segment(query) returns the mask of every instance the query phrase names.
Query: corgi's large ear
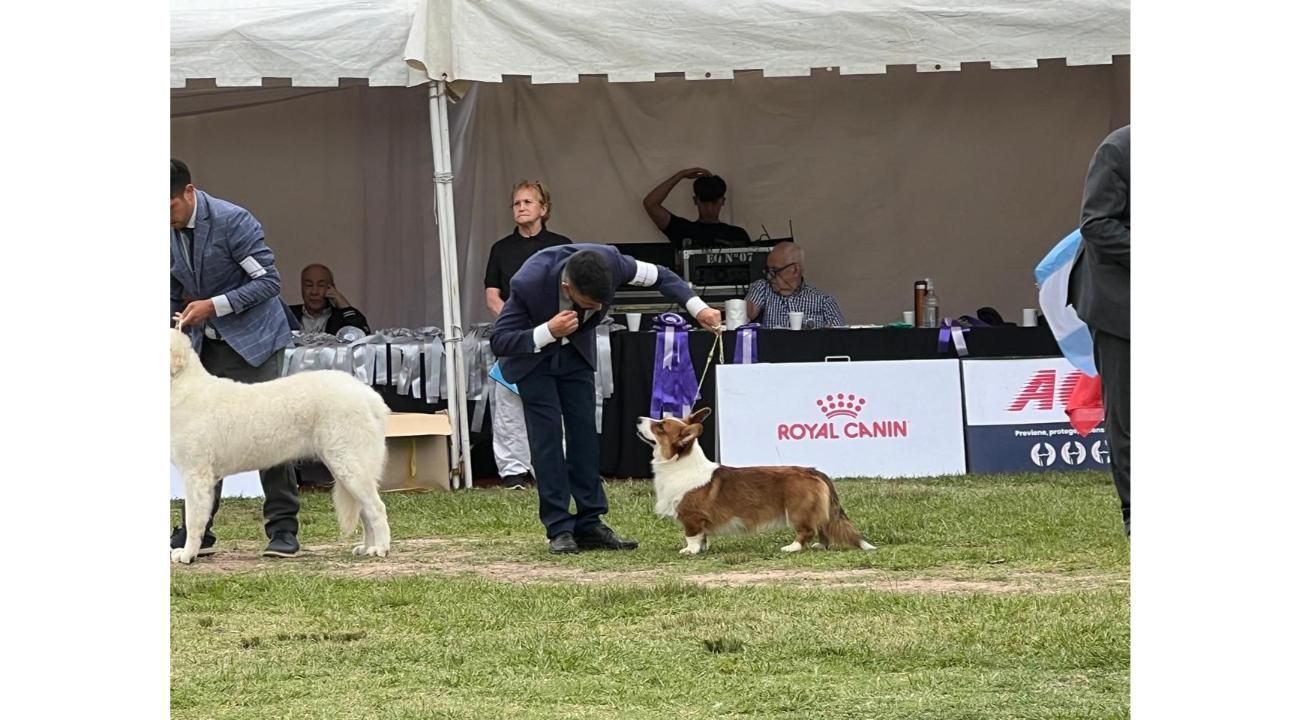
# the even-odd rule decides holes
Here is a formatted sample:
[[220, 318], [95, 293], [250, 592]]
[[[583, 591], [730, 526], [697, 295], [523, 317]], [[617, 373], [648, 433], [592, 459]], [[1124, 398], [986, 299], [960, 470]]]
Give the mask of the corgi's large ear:
[[707, 407], [703, 407], [693, 412], [686, 421], [689, 424], [695, 424], [700, 423], [704, 420], [709, 417], [711, 413], [711, 409]]
[[686, 450], [692, 446], [702, 433], [703, 429], [702, 425], [698, 423], [694, 423], [689, 425], [674, 444], [680, 450]]

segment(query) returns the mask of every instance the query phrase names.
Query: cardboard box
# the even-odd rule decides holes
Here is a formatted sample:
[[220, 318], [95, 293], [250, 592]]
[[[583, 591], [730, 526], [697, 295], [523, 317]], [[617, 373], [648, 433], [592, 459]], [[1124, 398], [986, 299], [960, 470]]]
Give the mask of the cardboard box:
[[451, 427], [446, 411], [432, 414], [416, 413], [390, 413], [386, 431], [388, 455], [383, 478], [380, 485], [381, 491], [424, 490], [437, 489], [450, 491], [450, 443]]

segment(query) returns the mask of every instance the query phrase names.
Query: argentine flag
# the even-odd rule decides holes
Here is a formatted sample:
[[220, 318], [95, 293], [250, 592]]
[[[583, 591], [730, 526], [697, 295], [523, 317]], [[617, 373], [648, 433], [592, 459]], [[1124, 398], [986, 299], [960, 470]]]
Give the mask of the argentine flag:
[[1080, 231], [1076, 229], [1057, 244], [1039, 264], [1035, 270], [1035, 277], [1040, 290], [1039, 305], [1065, 358], [1075, 367], [1089, 376], [1097, 375], [1093, 354], [1093, 345], [1088, 327], [1078, 316], [1074, 308], [1067, 304], [1069, 277], [1082, 240]]

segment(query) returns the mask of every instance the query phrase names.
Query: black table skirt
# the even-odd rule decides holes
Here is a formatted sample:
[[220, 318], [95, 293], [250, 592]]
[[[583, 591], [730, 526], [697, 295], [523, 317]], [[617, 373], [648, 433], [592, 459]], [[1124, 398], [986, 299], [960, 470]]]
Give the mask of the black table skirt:
[[[611, 352], [614, 369], [614, 394], [603, 403], [600, 469], [605, 478], [650, 478], [650, 448], [636, 437], [636, 419], [648, 414], [652, 387], [655, 333], [618, 331], [611, 334]], [[759, 358], [762, 362], [822, 362], [829, 356], [846, 356], [852, 361], [926, 359], [956, 356], [950, 347], [945, 354], [938, 353], [938, 329], [868, 329], [760, 330], [758, 338]], [[965, 331], [970, 358], [1055, 357], [1061, 354], [1048, 326], [1042, 325], [1034, 328], [1006, 327], [977, 328]], [[471, 433], [471, 459], [475, 479], [498, 477], [492, 447], [490, 408], [486, 410], [481, 430]], [[445, 398], [431, 405], [420, 399], [398, 395], [393, 385], [377, 389], [393, 411], [430, 413], [446, 409]], [[714, 335], [698, 330], [689, 333], [692, 362], [698, 374], [703, 371]], [[704, 381], [698, 406], [715, 407], [715, 374], [711, 369]], [[715, 425], [712, 417], [705, 421], [701, 444], [716, 461], [714, 449]], [[728, 364], [734, 356], [735, 332], [724, 333], [723, 347]], [[475, 410], [471, 402], [471, 419]]]
[[[611, 351], [614, 368], [614, 395], [605, 401], [601, 442], [601, 473], [608, 478], [650, 478], [650, 447], [636, 437], [635, 425], [639, 417], [648, 415], [652, 386], [655, 339], [654, 332], [615, 332], [611, 337]], [[943, 354], [938, 353], [938, 329], [882, 328], [870, 329], [760, 330], [758, 338], [759, 361], [777, 363], [824, 361], [829, 356], [847, 356], [850, 361], [926, 359], [957, 357], [951, 347]], [[1010, 326], [969, 329], [965, 334], [970, 358], [997, 358], [1061, 356], [1049, 327], [1042, 325], [1030, 328]], [[714, 335], [698, 330], [689, 334], [692, 363], [698, 374], [703, 371]], [[715, 372], [710, 370], [704, 380], [698, 407], [715, 407]], [[700, 442], [716, 462], [715, 429], [713, 416], [706, 420]], [[726, 363], [734, 357], [735, 332], [726, 332], [723, 343]]]

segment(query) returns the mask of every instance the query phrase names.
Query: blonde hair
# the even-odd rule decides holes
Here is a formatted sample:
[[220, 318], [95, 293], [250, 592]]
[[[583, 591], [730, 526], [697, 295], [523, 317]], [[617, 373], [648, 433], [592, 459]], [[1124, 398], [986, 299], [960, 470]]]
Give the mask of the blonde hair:
[[518, 192], [525, 189], [530, 189], [536, 192], [540, 204], [544, 206], [545, 210], [542, 215], [543, 220], [549, 220], [551, 208], [551, 199], [549, 193], [541, 181], [523, 180], [515, 184], [511, 192], [511, 202], [513, 206], [514, 199]]

